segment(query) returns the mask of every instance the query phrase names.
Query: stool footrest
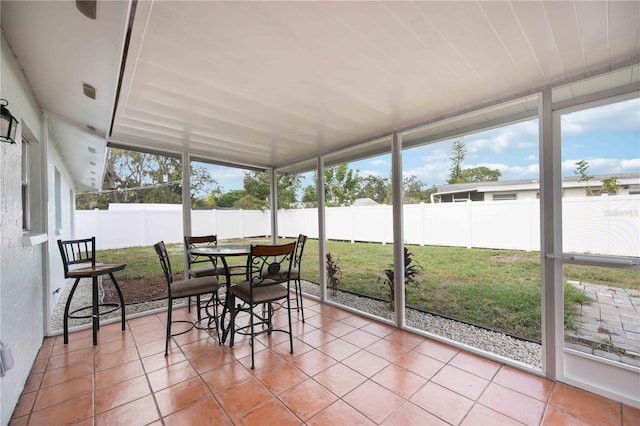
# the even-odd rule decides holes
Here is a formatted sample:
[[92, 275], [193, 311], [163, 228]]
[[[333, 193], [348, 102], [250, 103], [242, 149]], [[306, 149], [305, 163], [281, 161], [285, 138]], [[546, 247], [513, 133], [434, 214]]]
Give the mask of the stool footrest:
[[[117, 310], [121, 308], [121, 305], [118, 303], [102, 303], [98, 305], [98, 316], [108, 314]], [[91, 318], [94, 316], [93, 313], [86, 315], [74, 315], [80, 312], [87, 310], [92, 310], [94, 305], [88, 305], [83, 307], [76, 309], [70, 312], [67, 316], [69, 318], [81, 319], [86, 318]], [[100, 312], [100, 307], [109, 307], [110, 309]]]

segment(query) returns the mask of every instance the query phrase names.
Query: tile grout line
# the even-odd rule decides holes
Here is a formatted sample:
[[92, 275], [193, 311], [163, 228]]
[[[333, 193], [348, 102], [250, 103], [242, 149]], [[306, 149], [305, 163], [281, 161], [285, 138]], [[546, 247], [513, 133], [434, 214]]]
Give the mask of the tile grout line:
[[[542, 425], [551, 408], [559, 411], [563, 413], [590, 421], [590, 417], [584, 417], [579, 413], [575, 413], [570, 411], [566, 411], [562, 406], [558, 406], [551, 403], [552, 398], [555, 392], [558, 388], [558, 382], [550, 381], [550, 387], [549, 391], [544, 399], [539, 399], [534, 396], [523, 393], [518, 389], [510, 385], [504, 385], [495, 381], [501, 371], [504, 371], [506, 364], [498, 363], [498, 367], [491, 375], [488, 379], [472, 371], [468, 371], [451, 363], [461, 354], [465, 352], [459, 350], [445, 362], [439, 360], [415, 349], [424, 342], [433, 340], [423, 336], [421, 342], [410, 347], [395, 343], [389, 337], [394, 333], [399, 333], [398, 329], [382, 337], [373, 334], [361, 329], [370, 324], [355, 326], [342, 321], [349, 316], [338, 319], [331, 318], [331, 323], [340, 323], [349, 325], [355, 329], [341, 336], [336, 336], [323, 329], [322, 325], [318, 327], [312, 324], [309, 324], [315, 329], [305, 332], [301, 332], [294, 337], [294, 341], [302, 345], [307, 345], [318, 352], [318, 346], [305, 343], [301, 338], [304, 334], [318, 330], [331, 336], [336, 340], [341, 340], [348, 341], [344, 337], [353, 332], [360, 331], [373, 335], [378, 340], [363, 347], [356, 345], [358, 349], [356, 352], [339, 360], [319, 350], [319, 352], [335, 361], [335, 365], [341, 365], [359, 374], [362, 374], [348, 365], [343, 363], [343, 361], [363, 351], [376, 355], [366, 349], [376, 343], [384, 341], [387, 344], [399, 346], [406, 350], [405, 354], [413, 353], [425, 356], [443, 364], [429, 379], [421, 375], [417, 375], [427, 380], [419, 388], [406, 397], [373, 380], [375, 375], [392, 365], [413, 373], [411, 370], [396, 363], [402, 357], [397, 357], [392, 360], [382, 358], [389, 364], [377, 372], [365, 377], [365, 381], [361, 383], [346, 393], [345, 395], [367, 382], [376, 383], [399, 397], [403, 400], [401, 404], [384, 418], [382, 422], [386, 421], [408, 403], [413, 403], [409, 400], [417, 392], [429, 383], [435, 383], [431, 380], [446, 366], [460, 370], [479, 378], [487, 380], [487, 384], [482, 391], [473, 401], [473, 403], [467, 411], [461, 421], [463, 422], [467, 419], [474, 407], [479, 406], [492, 410], [515, 421], [519, 421], [510, 416], [483, 404], [479, 402], [482, 397], [490, 386], [494, 384], [514, 392], [522, 396], [544, 403], [544, 408], [537, 423]], [[35, 395], [30, 408], [26, 416], [27, 425], [29, 423], [34, 412], [34, 407], [43, 385], [46, 373], [57, 370], [56, 369], [50, 370], [51, 361], [54, 356], [58, 357], [67, 356], [76, 352], [91, 348], [92, 354], [92, 396], [91, 419], [95, 425], [97, 414], [97, 367], [99, 352], [95, 346], [83, 347], [65, 350], [58, 354], [54, 355], [55, 350], [60, 347], [64, 347], [55, 343], [60, 339], [53, 337], [53, 341], [46, 351], [48, 352], [44, 357], [45, 360], [42, 375], [35, 390]], [[373, 420], [356, 408], [351, 405], [335, 392], [325, 387], [315, 377], [333, 366], [314, 373], [313, 377], [293, 363], [296, 357], [286, 358], [278, 353], [268, 344], [259, 341], [260, 345], [265, 345], [265, 348], [258, 352], [268, 351], [279, 357], [284, 359], [284, 365], [288, 365], [304, 374], [308, 379], [312, 379], [315, 383], [321, 386], [337, 398], [337, 399], [310, 417], [309, 421], [339, 401], [340, 401], [352, 408], [369, 420]], [[200, 340], [211, 339], [218, 341], [207, 332], [208, 336], [204, 339], [198, 339], [192, 342], [187, 342], [179, 345], [174, 339], [172, 342], [189, 363], [190, 367], [194, 369], [196, 375], [207, 387], [208, 393], [224, 413], [227, 419], [233, 423], [233, 421], [216, 396], [203, 379], [202, 374], [195, 367], [193, 363], [193, 359], [187, 356], [182, 347]], [[131, 339], [136, 349], [137, 361], [141, 364], [143, 373], [154, 402], [160, 420], [164, 425], [164, 420], [153, 389], [150, 384], [149, 375], [145, 367], [138, 343], [128, 320], [128, 331], [131, 335]], [[298, 415], [292, 412], [286, 404], [258, 378], [257, 372], [251, 374], [251, 377], [257, 381], [264, 388], [268, 391], [272, 398], [279, 402], [290, 413], [303, 424], [305, 424]], [[624, 414], [625, 412], [623, 403], [616, 402], [617, 406], [617, 413], [620, 419], [620, 426], [624, 423]], [[232, 363], [240, 363], [243, 369], [249, 370], [234, 354], [230, 354], [233, 360]], [[441, 385], [445, 388], [467, 399], [471, 399], [448, 387]], [[253, 407], [243, 415], [247, 414], [259, 407], [266, 404], [266, 402], [257, 407]], [[420, 407], [424, 411], [438, 418], [441, 418], [430, 411]], [[158, 314], [154, 314], [155, 319], [162, 322]], [[188, 408], [184, 408], [168, 415], [174, 414]], [[323, 312], [316, 312], [315, 316], [320, 316]], [[107, 412], [118, 407], [113, 407], [106, 411]], [[533, 376], [544, 380], [544, 377]], [[296, 386], [295, 384], [283, 392]], [[119, 407], [133, 401], [119, 405]], [[297, 356], [305, 355], [304, 352]], [[172, 365], [167, 365], [167, 370]], [[41, 350], [45, 349], [41, 345]]]
[[[164, 421], [154, 392], [149, 379], [149, 374], [146, 370], [144, 363], [142, 361], [143, 357], [141, 355], [135, 335], [132, 330], [129, 322], [127, 319], [127, 327], [128, 329], [136, 349], [136, 352], [138, 356], [137, 360], [140, 364], [148, 386], [152, 398], [156, 409], [158, 414], [158, 418], [164, 426]], [[152, 315], [160, 320], [157, 313]], [[144, 398], [143, 396], [137, 400]]]

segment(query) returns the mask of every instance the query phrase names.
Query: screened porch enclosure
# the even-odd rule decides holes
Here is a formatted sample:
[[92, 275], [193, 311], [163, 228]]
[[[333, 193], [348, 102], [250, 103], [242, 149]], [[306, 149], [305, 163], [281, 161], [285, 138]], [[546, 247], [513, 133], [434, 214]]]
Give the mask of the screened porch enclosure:
[[[540, 235], [544, 229], [540, 222], [540, 177], [537, 173], [530, 178], [536, 198], [504, 199], [497, 197], [490, 201], [469, 200], [464, 203], [432, 203], [431, 193], [425, 187], [423, 204], [413, 204], [420, 193], [403, 181], [401, 192], [408, 197], [401, 203], [403, 247], [402, 261], [394, 263], [394, 222], [393, 187], [390, 182], [377, 203], [361, 205], [338, 199], [350, 190], [331, 181], [337, 170], [350, 170], [367, 162], [385, 162], [391, 166], [392, 138], [382, 138], [352, 150], [345, 150], [323, 158], [321, 170], [287, 168], [261, 173], [279, 189], [267, 198], [277, 209], [209, 211], [193, 208], [189, 217], [193, 235], [219, 228], [224, 238], [262, 236], [271, 241], [283, 241], [300, 233], [312, 236], [305, 261], [307, 295], [395, 324], [476, 350], [484, 355], [544, 372], [543, 306], [541, 291]], [[594, 354], [633, 367], [637, 364], [635, 334], [623, 332], [638, 322], [638, 316], [633, 303], [638, 271], [612, 269], [607, 274], [595, 265], [566, 269], [562, 310], [569, 349], [583, 353]], [[598, 227], [608, 226], [607, 230], [594, 233], [589, 243], [577, 229], [591, 229], [594, 217], [604, 218], [639, 200], [636, 195], [612, 194], [608, 196], [580, 197], [565, 198], [565, 202], [586, 206], [564, 210], [565, 223], [564, 244], [571, 249], [628, 259], [633, 269], [639, 242], [628, 238], [634, 222], [633, 211], [621, 219], [624, 223], [600, 221]], [[408, 135], [422, 135], [400, 152], [401, 157], [435, 158], [438, 152], [450, 152], [455, 142], [480, 140], [493, 131], [509, 133], [512, 128], [525, 128], [530, 133], [531, 153], [539, 153], [538, 117], [486, 130], [480, 125], [476, 131], [441, 141], [433, 134], [434, 142], [424, 142], [431, 128], [411, 130]], [[628, 303], [616, 311], [621, 319], [615, 326], [600, 333], [589, 333], [587, 323], [604, 319], [591, 313], [605, 309], [597, 296], [601, 289], [629, 294]], [[288, 200], [280, 180], [287, 179], [289, 184], [303, 175], [308, 182], [325, 186], [323, 200], [315, 189], [314, 198], [304, 200], [301, 189]], [[391, 280], [399, 263], [413, 271], [412, 278], [396, 283]], [[327, 253], [338, 268], [339, 275], [332, 275], [327, 265]], [[402, 309], [396, 310], [396, 291], [404, 295]], [[502, 160], [486, 148], [497, 164]], [[520, 101], [531, 107], [531, 98]], [[311, 207], [324, 203], [323, 210]], [[175, 235], [181, 236], [178, 222]], [[392, 178], [391, 167], [385, 173]], [[588, 219], [582, 212], [592, 212]]]
[[[83, 2], [31, 2], [8, 0], [1, 2], [0, 60], [2, 95], [18, 125], [16, 144], [1, 144], [0, 181], [3, 210], [0, 236], [2, 307], [0, 339], [18, 349], [21, 361], [1, 380], [0, 422], [8, 423], [45, 337], [54, 334], [49, 315], [66, 284], [56, 242], [98, 232], [82, 226], [74, 205], [86, 192], [106, 193], [116, 188], [108, 172], [107, 149], [168, 157], [154, 171], [158, 187], [179, 209], [145, 216], [120, 211], [120, 231], [96, 235], [100, 245], [122, 243], [124, 233], [136, 237], [136, 247], [149, 247], [161, 239], [171, 240], [178, 264], [184, 235], [216, 233], [227, 239], [257, 237], [273, 243], [305, 234], [309, 237], [304, 269], [309, 273], [307, 296], [318, 308], [316, 321], [333, 308], [392, 328], [403, 336], [416, 335], [498, 363], [640, 408], [640, 365], [636, 325], [640, 222], [638, 215], [640, 56], [640, 3], [613, 0], [508, 2], [390, 1], [368, 2], [224, 2], [135, 0]], [[416, 312], [494, 332], [535, 346], [533, 358], [514, 356], [466, 339], [474, 329], [451, 333], [416, 318]], [[242, 197], [228, 191], [200, 193], [203, 176], [223, 180], [227, 173], [260, 183], [260, 196]], [[339, 282], [326, 269], [328, 252], [340, 268]], [[360, 186], [349, 192], [349, 169], [358, 170]], [[87, 211], [89, 220], [101, 221], [103, 212]], [[339, 291], [368, 300], [338, 298]], [[203, 212], [215, 204], [235, 207]], [[200, 166], [215, 171], [199, 174]]]

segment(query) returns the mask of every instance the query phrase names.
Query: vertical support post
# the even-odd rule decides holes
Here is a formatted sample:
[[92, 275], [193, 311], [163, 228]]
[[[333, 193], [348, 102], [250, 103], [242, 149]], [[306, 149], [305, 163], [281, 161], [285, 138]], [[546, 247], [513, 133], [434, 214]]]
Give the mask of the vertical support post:
[[327, 283], [326, 264], [326, 233], [325, 210], [325, 191], [324, 168], [324, 159], [319, 156], [317, 164], [317, 183], [316, 181], [317, 195], [318, 221], [318, 229], [319, 257], [320, 293], [320, 302], [326, 302]]
[[[190, 156], [188, 152], [183, 152], [181, 157], [182, 173], [182, 208], [183, 230], [183, 236], [189, 236], [192, 234], [191, 211], [191, 203], [190, 178]], [[186, 254], [183, 259], [184, 263], [184, 271], [189, 271], [189, 266]]]
[[[42, 275], [46, 284], [43, 299], [45, 325], [44, 334], [49, 336], [52, 330], [51, 317], [54, 308], [52, 298], [52, 281], [50, 273], [50, 253], [54, 248], [55, 239], [51, 231], [49, 217], [47, 213], [48, 208], [42, 208], [42, 230], [48, 233], [49, 242], [42, 247], [43, 258], [42, 267]], [[49, 135], [49, 115], [45, 113], [43, 127], [43, 142], [40, 155], [40, 168], [43, 172], [41, 176], [41, 189], [40, 193], [42, 206], [48, 206], [49, 196], [48, 189], [48, 163]], [[75, 214], [75, 199], [71, 201], [71, 208], [69, 214], [73, 217]], [[73, 220], [74, 227], [69, 230], [69, 235], [75, 236], [75, 220]], [[20, 142], [22, 145], [22, 129], [20, 129]]]
[[405, 274], [404, 269], [404, 247], [403, 224], [403, 189], [402, 166], [402, 136], [394, 132], [392, 140], [392, 170], [393, 230], [394, 252], [394, 274], [396, 278], [394, 283], [396, 324], [399, 327], [405, 327], [405, 307], [406, 301], [404, 289], [405, 285], [404, 278]]
[[467, 199], [465, 202], [466, 207], [465, 212], [467, 216], [468, 231], [467, 236], [467, 249], [471, 249], [473, 246], [473, 207], [471, 199]]
[[275, 169], [271, 168], [270, 171], [270, 189], [271, 223], [271, 227], [272, 243], [277, 245], [278, 237], [278, 227], [277, 212], [278, 208], [277, 199], [278, 199], [277, 192], [277, 178]]
[[541, 94], [539, 106], [540, 168], [541, 193], [540, 200], [541, 240], [541, 278], [542, 334], [543, 356], [543, 371], [547, 378], [554, 380], [558, 377], [559, 365], [562, 361], [562, 351], [564, 327], [563, 322], [563, 311], [562, 260], [562, 221], [560, 133], [559, 117], [554, 117], [552, 109], [552, 92], [550, 88], [544, 88]]

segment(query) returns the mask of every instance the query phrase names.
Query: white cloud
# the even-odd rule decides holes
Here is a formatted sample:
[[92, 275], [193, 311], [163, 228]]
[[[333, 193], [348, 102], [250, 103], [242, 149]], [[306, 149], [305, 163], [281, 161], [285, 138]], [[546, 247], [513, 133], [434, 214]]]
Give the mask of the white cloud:
[[635, 99], [631, 100], [575, 112], [562, 115], [562, 130], [563, 136], [574, 136], [593, 131], [640, 131], [640, 99]]
[[[585, 159], [589, 165], [587, 173], [591, 175], [602, 174], [631, 173], [640, 170], [640, 158], [631, 159], [595, 158], [594, 158]], [[577, 168], [576, 163], [583, 158], [578, 159], [570, 159], [563, 161], [561, 165], [563, 176], [573, 175]]]
[[423, 182], [429, 185], [445, 183], [449, 176], [449, 164], [446, 162], [437, 161], [439, 162], [430, 162], [426, 163], [422, 166], [404, 170], [402, 175], [407, 176], [415, 175]]
[[469, 168], [485, 166], [490, 169], [499, 169], [501, 173], [500, 181], [508, 180], [538, 178], [539, 172], [539, 165], [536, 163], [525, 165], [509, 165], [502, 163], [477, 163], [479, 164], [468, 165]]
[[378, 167], [387, 166], [387, 161], [386, 161], [382, 159], [375, 159], [368, 162], [373, 166]]
[[359, 176], [364, 178], [369, 176], [382, 177], [382, 173], [378, 172], [380, 171], [370, 170], [360, 170], [358, 174]]
[[242, 169], [238, 168], [227, 167], [211, 165], [207, 165], [206, 167], [214, 179], [236, 179], [238, 178], [243, 179], [246, 171]]
[[525, 122], [519, 123], [467, 136], [463, 140], [467, 147], [468, 154], [472, 157], [476, 154], [489, 152], [500, 153], [534, 148], [538, 146], [538, 120], [532, 120]]
[[624, 159], [620, 160], [620, 165], [623, 170], [636, 171], [640, 170], [640, 158], [636, 158], [632, 159]]

